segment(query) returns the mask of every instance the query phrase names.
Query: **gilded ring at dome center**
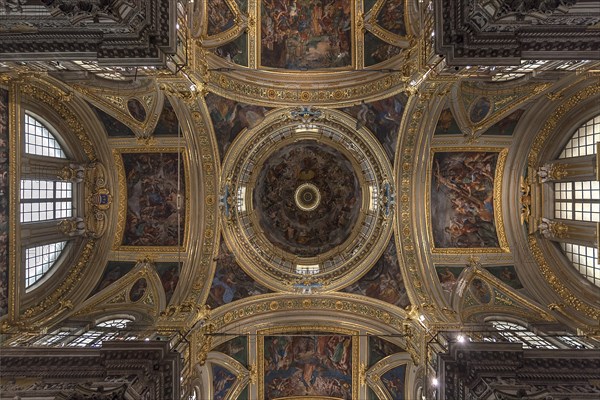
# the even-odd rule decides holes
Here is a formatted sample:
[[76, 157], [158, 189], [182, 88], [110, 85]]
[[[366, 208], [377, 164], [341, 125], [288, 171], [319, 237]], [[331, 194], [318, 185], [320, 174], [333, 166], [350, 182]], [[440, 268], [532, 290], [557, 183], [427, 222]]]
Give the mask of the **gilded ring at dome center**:
[[318, 207], [320, 203], [321, 197], [320, 191], [316, 186], [311, 183], [305, 183], [297, 187], [294, 195], [295, 203], [298, 208], [303, 211], [312, 211]]

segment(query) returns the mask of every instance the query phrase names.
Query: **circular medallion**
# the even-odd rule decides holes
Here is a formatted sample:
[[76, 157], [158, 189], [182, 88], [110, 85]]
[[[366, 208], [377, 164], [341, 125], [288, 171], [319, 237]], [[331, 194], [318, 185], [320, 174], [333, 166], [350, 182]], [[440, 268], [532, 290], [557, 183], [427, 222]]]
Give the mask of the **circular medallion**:
[[287, 144], [268, 156], [258, 174], [254, 191], [253, 202], [261, 229], [269, 242], [286, 252], [303, 257], [312, 257], [325, 253], [344, 242], [350, 235], [358, 217], [361, 203], [361, 190], [351, 162], [337, 149], [312, 140], [303, 140]]

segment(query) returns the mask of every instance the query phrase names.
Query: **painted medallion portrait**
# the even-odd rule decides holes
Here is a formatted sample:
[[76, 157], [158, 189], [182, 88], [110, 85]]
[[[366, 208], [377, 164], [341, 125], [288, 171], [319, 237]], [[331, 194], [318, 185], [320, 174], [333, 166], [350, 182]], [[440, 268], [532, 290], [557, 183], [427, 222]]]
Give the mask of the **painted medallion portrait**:
[[351, 16], [353, 2], [342, 0], [266, 0], [261, 2], [261, 64], [266, 67], [292, 69], [310, 69], [344, 67], [352, 65], [351, 43], [352, 37], [352, 20]]
[[501, 169], [506, 152], [473, 151], [469, 152], [434, 152], [432, 163], [430, 199], [431, 226], [434, 245], [435, 249], [445, 249], [449, 248], [464, 249], [495, 249], [506, 246], [500, 243], [495, 218], [495, 201], [494, 197], [496, 182], [497, 169]]

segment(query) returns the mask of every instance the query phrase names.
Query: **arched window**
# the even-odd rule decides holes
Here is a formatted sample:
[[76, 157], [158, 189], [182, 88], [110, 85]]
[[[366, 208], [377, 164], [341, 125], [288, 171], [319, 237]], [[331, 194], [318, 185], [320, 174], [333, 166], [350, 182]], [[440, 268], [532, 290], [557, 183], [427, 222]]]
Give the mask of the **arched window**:
[[[557, 347], [553, 344], [518, 324], [506, 321], [493, 320], [495, 321], [489, 321], [501, 337], [508, 341], [518, 343], [522, 343], [524, 348], [530, 349], [534, 348], [557, 349]], [[496, 341], [491, 338], [486, 341]]]
[[31, 115], [26, 113], [24, 122], [25, 142], [25, 153], [43, 156], [62, 158], [65, 159], [66, 157], [62, 148], [54, 135], [50, 131], [46, 125]]
[[74, 183], [60, 180], [59, 171], [66, 165], [67, 153], [61, 142], [57, 129], [41, 118], [28, 111], [23, 114], [23, 168], [20, 181], [20, 220], [23, 229], [28, 229], [30, 234], [22, 240], [25, 277], [25, 289], [30, 290], [53, 270], [63, 253], [69, 246], [69, 242], [58, 228], [58, 221], [73, 217], [74, 209], [73, 195], [74, 191]]
[[46, 244], [40, 246], [30, 247], [26, 249], [25, 287], [27, 288], [33, 285], [47, 273], [52, 267], [62, 252], [67, 242], [65, 241]]
[[[553, 183], [554, 195], [554, 218], [558, 221], [581, 221], [585, 223], [595, 223], [600, 222], [600, 181], [587, 178], [572, 177], [570, 173], [565, 173], [565, 178], [560, 178]], [[600, 115], [597, 115], [578, 127], [562, 149], [555, 164], [563, 166], [568, 165], [572, 170], [581, 169], [587, 164], [587, 169], [593, 171], [592, 161], [589, 157], [597, 154], [597, 144], [600, 140]], [[600, 286], [600, 266], [598, 262], [598, 249], [582, 241], [572, 241], [567, 238], [559, 241], [559, 245], [566, 257], [576, 269], [588, 280], [597, 286]], [[573, 225], [582, 233], [586, 225]], [[588, 230], [593, 230], [596, 226], [589, 226]], [[589, 234], [591, 240], [594, 234]]]
[[68, 346], [81, 347], [100, 347], [103, 341], [116, 339], [119, 335], [119, 331], [124, 329], [134, 320], [127, 318], [118, 318], [114, 319], [106, 320], [95, 325], [93, 329], [84, 332], [67, 344]]

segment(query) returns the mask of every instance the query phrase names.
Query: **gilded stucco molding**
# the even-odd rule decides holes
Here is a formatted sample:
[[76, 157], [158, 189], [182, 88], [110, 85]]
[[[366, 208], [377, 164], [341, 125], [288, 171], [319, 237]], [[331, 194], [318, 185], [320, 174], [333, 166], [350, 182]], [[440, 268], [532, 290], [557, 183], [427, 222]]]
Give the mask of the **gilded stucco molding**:
[[400, 136], [394, 164], [394, 174], [397, 180], [397, 206], [396, 235], [398, 239], [399, 261], [407, 282], [412, 283], [407, 288], [412, 304], [422, 304], [427, 303], [428, 299], [420, 272], [420, 265], [417, 254], [417, 243], [413, 236], [413, 221], [414, 217], [413, 200], [413, 179], [415, 160], [415, 145], [422, 128], [423, 118], [428, 106], [428, 101], [426, 97], [416, 96], [411, 96], [407, 105], [405, 113], [407, 117], [403, 123], [403, 130], [404, 134]]
[[[581, 103], [591, 98], [600, 94], [600, 84], [596, 80], [594, 83], [583, 87], [582, 89], [567, 99], [554, 110], [533, 140], [527, 161], [527, 165], [530, 170], [536, 170], [541, 166], [543, 150], [549, 140], [554, 134], [560, 122]], [[529, 248], [536, 262], [542, 275], [553, 290], [565, 304], [553, 308], [560, 311], [568, 306], [582, 313], [593, 320], [600, 320], [600, 308], [592, 305], [583, 299], [576, 293], [566, 287], [562, 280], [557, 275], [553, 266], [551, 266], [540, 246], [539, 240], [544, 240], [537, 235], [529, 235], [528, 240]]]
[[[508, 149], [500, 149], [496, 147], [469, 147], [434, 147], [430, 149], [429, 166], [428, 171], [433, 171], [433, 155], [438, 152], [497, 152], [498, 156], [494, 178], [493, 196], [494, 202], [494, 219], [496, 226], [496, 231], [498, 238], [499, 247], [491, 248], [435, 248], [434, 243], [431, 225], [431, 191], [427, 190], [425, 205], [426, 223], [431, 250], [433, 253], [450, 254], [498, 253], [501, 252], [510, 252], [504, 227], [503, 210], [501, 197], [505, 166], [508, 153]], [[432, 182], [431, 172], [427, 177], [427, 188], [431, 188]]]
[[[74, 309], [73, 317], [79, 317], [93, 314], [100, 311], [103, 312], [110, 310], [114, 312], [119, 310], [138, 311], [156, 318], [159, 312], [165, 305], [165, 296], [159, 294], [162, 290], [160, 278], [149, 261], [145, 260], [138, 263], [134, 269], [115, 283], [86, 301], [82, 304]], [[133, 285], [141, 278], [146, 279], [148, 283], [145, 292], [138, 302], [132, 302], [129, 299], [129, 294]]]
[[[216, 332], [225, 332], [229, 329], [238, 329], [246, 324], [254, 324], [262, 319], [269, 318], [273, 320], [273, 313], [291, 316], [293, 312], [299, 317], [321, 312], [330, 313], [342, 321], [345, 314], [349, 320], [356, 318], [375, 321], [388, 329], [390, 333], [402, 335], [402, 345], [415, 361], [417, 364], [421, 359], [416, 338], [422, 331], [422, 327], [414, 317], [409, 315], [403, 310], [384, 302], [362, 296], [336, 293], [331, 295], [311, 296], [289, 296], [273, 294], [254, 296], [248, 299], [242, 304], [235, 302], [212, 311], [207, 323]], [[327, 322], [320, 321], [319, 326]]]
[[19, 86], [20, 92], [24, 95], [32, 98], [45, 104], [59, 114], [62, 119], [69, 127], [79, 140], [82, 148], [90, 161], [96, 161], [97, 158], [94, 146], [83, 126], [79, 118], [69, 105], [73, 95], [73, 92], [68, 92], [47, 80], [44, 81], [37, 79], [35, 75], [23, 77], [24, 81]]
[[[381, 254], [392, 232], [394, 208], [385, 206], [384, 186], [386, 182], [393, 195], [394, 189], [391, 180], [392, 171], [381, 145], [365, 127], [356, 132], [356, 121], [345, 114], [332, 110], [311, 109], [310, 113], [306, 110], [284, 109], [270, 113], [260, 125], [246, 134], [246, 142], [236, 141], [229, 150], [224, 161], [221, 192], [224, 203], [221, 218], [223, 223], [225, 240], [230, 248], [236, 251], [238, 262], [246, 272], [264, 285], [275, 290], [293, 291], [299, 285], [315, 283], [324, 291], [334, 290], [346, 285], [359, 278], [366, 272], [365, 268], [372, 265]], [[263, 158], [275, 149], [282, 147], [301, 139], [316, 140], [340, 151], [354, 164], [354, 171], [362, 188], [362, 208], [355, 227], [346, 240], [334, 249], [314, 256], [299, 257], [280, 247], [273, 247], [261, 233], [251, 211], [247, 210], [245, 204], [252, 204], [252, 187]], [[297, 271], [296, 266], [319, 265], [319, 272], [308, 276]], [[305, 129], [304, 113], [319, 116], [309, 123], [315, 128]], [[240, 192], [246, 193], [242, 200], [238, 199]], [[369, 196], [376, 196], [377, 200], [371, 202]]]
[[[552, 288], [567, 305], [572, 307], [576, 310], [583, 313], [588, 317], [596, 321], [600, 320], [600, 308], [590, 305], [581, 299], [573, 292], [564, 286], [562, 280], [558, 277], [549, 264], [543, 252], [539, 246], [537, 235], [530, 235], [528, 239], [531, 252], [539, 267], [541, 274]], [[564, 308], [564, 305], [558, 307], [554, 306], [553, 309]]]
[[[352, 337], [352, 384], [352, 398], [357, 400], [359, 391], [359, 340], [359, 331], [345, 328], [335, 327], [328, 327], [308, 325], [300, 325], [296, 326], [280, 327], [261, 330], [256, 333], [260, 336], [275, 335], [284, 335], [287, 333], [300, 334], [304, 332], [308, 335], [319, 333], [327, 333], [341, 335], [347, 335]], [[262, 360], [264, 360], [264, 342], [260, 339], [257, 344], [257, 354], [259, 362], [258, 365], [258, 377], [264, 376], [265, 364]], [[258, 382], [258, 398], [264, 398], [265, 393], [264, 382], [261, 378]], [[303, 397], [307, 400], [311, 397]]]
[[80, 283], [84, 277], [85, 272], [91, 257], [95, 250], [96, 240], [88, 240], [84, 246], [78, 261], [70, 270], [68, 275], [58, 288], [48, 296], [36, 305], [25, 310], [17, 320], [13, 321], [4, 321], [0, 326], [0, 330], [15, 333], [23, 331], [28, 331], [40, 329], [61, 314], [69, 310], [73, 309], [74, 306], [69, 297], [76, 285]]
[[175, 153], [180, 152], [182, 156], [182, 162], [184, 171], [185, 187], [189, 189], [184, 193], [185, 211], [185, 221], [188, 221], [190, 217], [190, 195], [189, 190], [190, 186], [189, 173], [189, 165], [188, 152], [185, 146], [179, 147], [151, 147], [113, 148], [113, 155], [118, 181], [119, 190], [116, 232], [113, 242], [112, 251], [124, 251], [148, 253], [180, 252], [186, 250], [190, 235], [189, 229], [186, 229], [181, 246], [134, 246], [122, 245], [127, 216], [127, 204], [128, 196], [126, 174], [122, 159], [122, 154], [127, 153]]

